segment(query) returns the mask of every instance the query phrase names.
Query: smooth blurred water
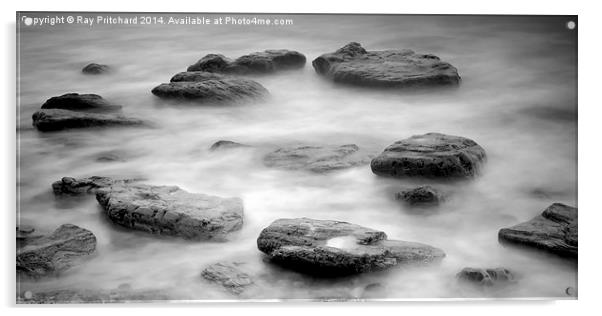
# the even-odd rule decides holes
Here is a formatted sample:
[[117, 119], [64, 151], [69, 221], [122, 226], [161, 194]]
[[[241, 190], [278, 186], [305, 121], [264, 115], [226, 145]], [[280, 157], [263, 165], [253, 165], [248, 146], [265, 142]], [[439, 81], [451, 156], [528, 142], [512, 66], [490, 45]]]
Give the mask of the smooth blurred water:
[[[80, 288], [114, 288], [125, 282], [136, 288], [159, 288], [185, 299], [232, 299], [231, 295], [201, 279], [200, 273], [206, 265], [223, 260], [243, 261], [265, 284], [252, 298], [311, 299], [360, 297], [365, 285], [381, 283], [379, 298], [521, 297], [566, 297], [566, 287], [576, 288], [577, 263], [535, 251], [499, 245], [497, 230], [532, 218], [553, 202], [577, 204], [577, 175], [576, 31], [566, 29], [567, 17], [447, 16], [291, 15], [293, 26], [75, 26], [21, 27], [19, 31], [18, 160], [19, 220], [47, 233], [66, 222], [90, 229], [99, 239], [96, 257], [56, 279], [21, 283], [21, 289]], [[489, 157], [481, 176], [461, 183], [430, 183], [451, 193], [451, 198], [435, 210], [414, 210], [394, 200], [394, 192], [425, 181], [386, 179], [373, 175], [368, 165], [323, 175], [265, 168], [260, 159], [268, 149], [284, 144], [355, 144], [376, 154], [396, 140], [428, 132], [439, 132], [471, 138], [485, 148]], [[130, 231], [110, 224], [92, 196], [73, 200], [54, 199], [49, 185], [64, 176], [84, 176], [145, 177], [150, 184], [179, 186], [191, 192], [242, 197], [245, 208], [245, 225], [228, 243], [188, 242]], [[277, 218], [305, 217], [347, 221], [387, 232], [389, 238], [423, 242], [443, 249], [448, 256], [439, 264], [425, 267], [407, 267], [336, 280], [322, 280], [287, 271], [265, 261], [255, 244], [259, 232]], [[297, 50], [305, 54], [309, 62], [304, 69], [253, 77], [272, 93], [266, 102], [225, 106], [164, 103], [149, 91], [210, 52], [233, 57], [270, 48]], [[322, 53], [333, 51], [351, 41], [357, 41], [369, 50], [409, 48], [418, 52], [435, 54], [458, 68], [463, 81], [458, 89], [395, 92], [340, 86], [324, 80], [312, 70], [311, 61]], [[31, 115], [48, 98], [69, 92], [94, 93], [124, 107], [124, 113], [154, 122], [155, 128], [84, 129], [42, 134], [31, 127]], [[464, 267], [505, 267], [517, 273], [520, 282], [500, 289], [477, 289], [464, 287], [455, 283], [455, 274]], [[209, 145], [222, 138], [260, 147], [209, 153]], [[109, 64], [115, 72], [99, 76], [84, 76], [80, 69], [90, 62]], [[99, 152], [119, 151], [127, 161], [96, 162]]]

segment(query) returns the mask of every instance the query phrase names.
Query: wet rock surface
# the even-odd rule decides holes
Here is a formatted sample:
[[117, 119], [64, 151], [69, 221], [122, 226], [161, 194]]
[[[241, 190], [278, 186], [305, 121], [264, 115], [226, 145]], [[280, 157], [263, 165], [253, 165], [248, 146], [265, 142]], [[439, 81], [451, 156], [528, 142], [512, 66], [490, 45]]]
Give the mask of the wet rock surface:
[[487, 269], [466, 267], [459, 272], [456, 276], [458, 280], [469, 283], [474, 285], [487, 286], [491, 286], [495, 285], [504, 284], [515, 280], [514, 276], [508, 269], [499, 267], [500, 268], [491, 268]]
[[482, 164], [486, 157], [484, 149], [472, 140], [467, 138], [437, 133], [429, 133], [418, 135], [396, 142], [389, 146], [379, 155], [371, 161], [371, 169], [376, 175], [395, 177], [456, 178], [465, 178], [477, 175]]
[[60, 180], [52, 183], [52, 188], [55, 195], [70, 195], [91, 194], [95, 194], [98, 189], [110, 186], [115, 183], [128, 183], [138, 181], [137, 179], [116, 180], [108, 177], [94, 176], [90, 177], [77, 179], [72, 177], [64, 177]]
[[498, 236], [501, 241], [525, 245], [537, 248], [568, 257], [577, 257], [578, 253], [578, 209], [561, 203], [554, 203], [544, 210], [543, 213], [528, 221], [508, 228], [504, 228], [499, 231]]
[[218, 262], [220, 263], [213, 264], [204, 269], [201, 274], [203, 278], [219, 285], [220, 285], [232, 294], [239, 295], [255, 284], [252, 277], [241, 269], [242, 263], [234, 262]]
[[179, 81], [161, 84], [153, 89], [152, 93], [160, 98], [169, 99], [193, 100], [202, 103], [215, 103], [219, 104], [255, 100], [261, 99], [266, 97], [270, 94], [262, 85], [254, 81], [246, 79], [230, 77], [226, 77], [221, 79], [207, 79], [200, 81]]
[[72, 111], [55, 109], [50, 109], [46, 110], [39, 110], [32, 115], [33, 124], [38, 130], [43, 132], [56, 131], [75, 128], [106, 127], [109, 126], [142, 126], [147, 124], [144, 121], [134, 118], [127, 117], [120, 114], [110, 113], [89, 113]]
[[41, 107], [41, 109], [58, 109], [74, 111], [101, 112], [107, 112], [116, 111], [122, 108], [121, 106], [112, 104], [100, 96], [95, 94], [87, 94], [69, 93], [59, 96], [53, 97], [45, 101], [45, 102]]
[[200, 71], [235, 74], [261, 74], [270, 73], [281, 70], [300, 68], [304, 66], [307, 58], [299, 52], [283, 49], [278, 50], [266, 50], [262, 52], [257, 52], [242, 56], [234, 60], [232, 60], [220, 54], [211, 54], [207, 55], [194, 64], [188, 67], [187, 71]]
[[16, 262], [17, 275], [21, 277], [38, 278], [48, 276], [57, 275], [77, 264], [85, 258], [91, 255], [96, 250], [96, 238], [93, 233], [86, 229], [70, 224], [62, 225], [49, 235], [29, 240], [17, 249]]
[[306, 170], [319, 173], [342, 169], [349, 168], [370, 163], [371, 156], [361, 151], [357, 145], [351, 144], [338, 146], [332, 145], [306, 146], [308, 145], [285, 147], [280, 148], [264, 156], [264, 164], [269, 167], [293, 170]]
[[409, 49], [399, 50], [367, 51], [358, 43], [352, 42], [332, 53], [321, 55], [311, 63], [317, 73], [331, 79], [336, 82], [373, 87], [399, 88], [433, 86], [451, 86], [458, 85], [460, 81], [457, 69], [447, 62], [441, 61], [439, 57], [429, 54], [419, 54]]
[[105, 73], [109, 71], [111, 69], [108, 65], [93, 63], [91, 63], [87, 65], [82, 69], [82, 73], [95, 75]]
[[231, 141], [225, 140], [220, 140], [211, 145], [212, 146], [208, 149], [211, 151], [222, 150], [226, 149], [239, 148], [251, 147], [250, 146], [243, 144]]
[[438, 190], [430, 186], [421, 186], [415, 188], [404, 190], [396, 194], [396, 199], [403, 201], [410, 205], [425, 206], [433, 205], [437, 205], [444, 201], [444, 195]]
[[278, 219], [261, 232], [257, 240], [258, 249], [266, 254], [275, 262], [285, 267], [311, 274], [323, 276], [332, 276], [352, 274], [385, 269], [401, 264], [420, 263], [428, 263], [444, 257], [444, 251], [425, 244], [404, 241], [388, 240], [384, 232], [345, 222], [304, 218], [295, 219]]
[[195, 240], [224, 240], [227, 234], [240, 229], [243, 223], [243, 203], [239, 198], [225, 198], [195, 193], [190, 193], [175, 186], [155, 186], [142, 184], [114, 183], [110, 186], [102, 188], [96, 191], [96, 199], [105, 210], [108, 217], [112, 222], [125, 227], [156, 234], [174, 236]]

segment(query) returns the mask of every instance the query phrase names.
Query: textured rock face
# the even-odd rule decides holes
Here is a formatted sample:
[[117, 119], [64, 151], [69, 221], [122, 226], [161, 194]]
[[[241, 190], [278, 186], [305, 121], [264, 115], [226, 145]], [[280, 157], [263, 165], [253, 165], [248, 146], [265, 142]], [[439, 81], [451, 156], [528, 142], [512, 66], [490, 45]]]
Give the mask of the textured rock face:
[[[185, 99], [203, 103], [232, 103], [260, 99], [269, 95], [268, 91], [260, 84], [254, 81], [246, 79], [230, 77], [225, 77], [221, 79], [204, 79], [200, 81], [179, 81], [161, 84], [153, 89], [152, 93], [160, 98], [173, 99]], [[196, 79], [203, 79], [197, 75]], [[186, 79], [192, 80], [191, 77]]]
[[112, 113], [103, 114], [99, 113], [92, 113], [55, 109], [47, 109], [35, 112], [32, 116], [33, 124], [38, 130], [43, 132], [56, 131], [67, 129], [76, 128], [102, 127], [113, 126], [141, 126], [147, 124], [143, 121], [138, 119], [123, 116], [123, 115]]
[[50, 98], [40, 107], [43, 109], [58, 109], [74, 111], [101, 112], [109, 112], [118, 110], [122, 108], [120, 105], [113, 105], [98, 95], [94, 94], [87, 94], [69, 93], [63, 95]]
[[447, 135], [438, 133], [429, 133], [422, 135], [418, 135], [396, 142], [388, 147], [378, 156], [371, 161], [371, 166], [373, 173], [383, 176], [402, 177], [448, 178], [469, 177], [475, 176], [486, 157], [484, 149], [472, 140], [463, 137]]
[[29, 241], [17, 250], [16, 261], [16, 267], [18, 275], [27, 277], [36, 278], [53, 275], [57, 275], [75, 265], [81, 260], [94, 252], [96, 247], [96, 238], [90, 231], [71, 224], [64, 224], [48, 236], [43, 236]]
[[316, 72], [338, 82], [364, 86], [395, 88], [401, 88], [427, 86], [435, 86], [458, 85], [460, 81], [457, 69], [448, 63], [442, 61], [436, 56], [428, 54], [418, 54], [410, 50], [366, 51], [359, 43], [351, 42], [333, 53], [322, 55], [314, 60], [312, 64]]
[[111, 68], [107, 65], [94, 63], [89, 63], [91, 64], [86, 65], [82, 70], [83, 73], [88, 74], [100, 74], [108, 72]]
[[344, 275], [385, 269], [399, 264], [414, 263], [427, 263], [446, 256], [442, 250], [424, 244], [412, 242], [389, 240], [384, 232], [345, 222], [304, 218], [297, 219], [279, 219], [263, 230], [257, 240], [258, 249], [265, 253], [274, 261], [286, 267], [312, 274], [328, 276], [333, 275]]
[[473, 268], [468, 267], [463, 269], [457, 274], [457, 278], [462, 281], [468, 282], [476, 285], [493, 286], [491, 285], [501, 284], [513, 281], [515, 279], [512, 273], [508, 269], [502, 268], [489, 268], [491, 269]]
[[254, 284], [254, 282], [250, 275], [240, 269], [238, 263], [220, 262], [209, 266], [202, 271], [202, 277], [208, 280], [220, 285], [233, 294], [238, 295]]
[[554, 203], [543, 211], [543, 213], [528, 221], [508, 228], [504, 228], [500, 230], [498, 235], [501, 240], [505, 241], [534, 247], [564, 256], [573, 257], [577, 257], [578, 253], [578, 209], [559, 203]]
[[237, 148], [250, 147], [247, 145], [231, 141], [224, 140], [220, 140], [215, 143], [210, 147], [210, 151], [213, 151], [225, 149]]
[[189, 193], [175, 186], [155, 186], [140, 184], [115, 183], [108, 187], [103, 188], [96, 191], [96, 198], [105, 211], [111, 221], [122, 226], [155, 234], [169, 235], [196, 240], [206, 240], [210, 239], [221, 240], [230, 232], [238, 230], [243, 226], [243, 204], [239, 198], [224, 198], [201, 194]]
[[188, 67], [187, 71], [200, 71], [224, 73], [237, 74], [252, 74], [271, 73], [280, 70], [300, 68], [305, 65], [306, 59], [304, 55], [298, 52], [283, 49], [279, 50], [268, 50], [261, 52], [257, 52], [242, 56], [233, 61], [225, 56], [218, 54], [208, 54], [196, 63]]
[[55, 195], [68, 195], [91, 194], [95, 194], [98, 189], [110, 186], [115, 183], [128, 183], [138, 181], [134, 179], [117, 180], [107, 177], [93, 176], [91, 177], [78, 179], [70, 177], [64, 177], [60, 180], [52, 183], [52, 188]]
[[338, 146], [301, 146], [280, 148], [268, 154], [264, 158], [264, 164], [269, 167], [280, 168], [294, 170], [307, 170], [318, 173], [353, 167], [369, 163], [371, 157], [361, 152], [358, 146], [353, 144]]
[[430, 186], [423, 186], [411, 189], [402, 191], [396, 194], [396, 199], [401, 200], [411, 205], [437, 205], [444, 200], [443, 195], [437, 190]]

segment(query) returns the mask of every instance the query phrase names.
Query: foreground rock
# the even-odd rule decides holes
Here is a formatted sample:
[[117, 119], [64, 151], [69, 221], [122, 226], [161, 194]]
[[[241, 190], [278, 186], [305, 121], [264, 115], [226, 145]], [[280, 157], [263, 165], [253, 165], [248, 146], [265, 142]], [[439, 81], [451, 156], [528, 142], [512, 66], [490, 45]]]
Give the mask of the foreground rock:
[[554, 203], [543, 211], [543, 213], [528, 221], [508, 228], [504, 228], [500, 230], [498, 235], [500, 240], [530, 246], [541, 249], [564, 256], [573, 257], [577, 257], [578, 253], [578, 209], [559, 203]]
[[48, 236], [43, 236], [27, 242], [23, 247], [17, 249], [16, 262], [16, 267], [18, 275], [27, 277], [36, 278], [53, 275], [57, 275], [75, 265], [83, 259], [93, 253], [96, 248], [96, 237], [90, 231], [71, 224], [64, 224]]
[[234, 61], [220, 54], [211, 54], [207, 55], [194, 64], [188, 67], [187, 71], [199, 71], [223, 73], [236, 74], [261, 74], [270, 73], [281, 70], [301, 68], [305, 65], [306, 57], [299, 52], [282, 49], [278, 50], [268, 50], [261, 52], [252, 53], [238, 58]]
[[498, 284], [502, 284], [510, 282], [515, 280], [513, 275], [508, 269], [502, 268], [493, 268], [491, 269], [473, 268], [468, 267], [463, 269], [456, 276], [459, 280], [470, 283], [475, 285], [490, 286]]
[[444, 197], [442, 193], [430, 186], [421, 186], [415, 188], [402, 191], [396, 194], [396, 199], [401, 200], [411, 205], [426, 206], [433, 205], [437, 205], [443, 201]]
[[116, 111], [122, 108], [121, 106], [112, 104], [100, 96], [95, 94], [87, 94], [69, 93], [63, 95], [50, 98], [40, 107], [43, 109], [58, 109], [74, 111], [101, 112], [107, 112]]
[[478, 172], [486, 157], [484, 149], [471, 139], [437, 133], [429, 133], [422, 135], [416, 135], [394, 143], [388, 147], [378, 156], [371, 161], [371, 168], [374, 173], [381, 176], [402, 177], [450, 178], [463, 178], [475, 176]]
[[457, 69], [448, 63], [442, 61], [436, 56], [429, 54], [418, 54], [411, 50], [366, 51], [359, 43], [351, 42], [333, 53], [325, 54], [315, 59], [312, 64], [317, 73], [338, 82], [371, 87], [403, 88], [412, 87], [458, 85], [460, 81]]
[[139, 290], [120, 287], [120, 288], [109, 290], [83, 289], [67, 289], [32, 291], [25, 291], [18, 296], [17, 303], [24, 304], [69, 304], [92, 303], [112, 303], [135, 302], [146, 303], [156, 301], [166, 301], [174, 299], [164, 291], [158, 290]]
[[70, 195], [91, 194], [95, 194], [98, 189], [108, 187], [114, 184], [125, 184], [139, 181], [139, 179], [121, 179], [117, 180], [107, 177], [94, 176], [90, 177], [77, 179], [72, 177], [64, 177], [60, 180], [52, 183], [52, 188], [55, 195]]
[[385, 269], [399, 264], [414, 263], [427, 263], [445, 257], [444, 251], [431, 246], [419, 243], [393, 240], [388, 240], [384, 232], [345, 222], [304, 218], [296, 219], [279, 219], [263, 230], [257, 240], [258, 249], [265, 253], [274, 261], [286, 267], [312, 274], [327, 276], [344, 275]]
[[205, 77], [191, 77], [183, 77], [191, 80], [195, 78], [200, 81], [176, 81], [161, 84], [153, 89], [152, 93], [160, 98], [192, 100], [203, 103], [233, 103], [261, 99], [269, 95], [268, 91], [260, 84], [254, 81], [242, 78], [228, 77], [224, 77], [220, 79], [208, 79]]
[[107, 65], [94, 63], [89, 63], [91, 64], [86, 65], [82, 70], [83, 73], [88, 74], [94, 74], [94, 75], [108, 72], [111, 68]]
[[202, 240], [214, 239], [222, 241], [228, 233], [241, 229], [243, 222], [243, 203], [239, 198], [224, 198], [202, 194], [189, 193], [176, 186], [154, 186], [142, 184], [114, 183], [110, 186], [96, 190], [96, 199], [104, 209], [110, 220], [117, 224], [130, 228], [156, 234], [175, 236], [187, 239]]
[[212, 145], [209, 150], [212, 151], [220, 150], [225, 149], [239, 148], [250, 147], [247, 145], [231, 141], [223, 140], [219, 140]]
[[102, 127], [113, 126], [141, 126], [146, 124], [144, 121], [134, 118], [127, 117], [119, 114], [111, 113], [107, 114], [80, 112], [55, 109], [49, 109], [47, 110], [39, 110], [32, 115], [33, 125], [39, 130], [43, 132], [56, 131], [67, 129], [78, 128]]
[[240, 263], [221, 262], [209, 266], [203, 270], [201, 276], [210, 281], [220, 285], [233, 294], [238, 295], [244, 292], [248, 288], [254, 284], [252, 277], [248, 274], [240, 269]]
[[334, 146], [325, 145], [321, 146], [297, 146], [280, 148], [268, 154], [264, 158], [264, 164], [268, 167], [279, 168], [293, 170], [307, 170], [319, 173], [353, 167], [369, 163], [371, 157], [365, 153], [361, 152], [358, 146], [353, 144], [346, 144], [348, 145]]

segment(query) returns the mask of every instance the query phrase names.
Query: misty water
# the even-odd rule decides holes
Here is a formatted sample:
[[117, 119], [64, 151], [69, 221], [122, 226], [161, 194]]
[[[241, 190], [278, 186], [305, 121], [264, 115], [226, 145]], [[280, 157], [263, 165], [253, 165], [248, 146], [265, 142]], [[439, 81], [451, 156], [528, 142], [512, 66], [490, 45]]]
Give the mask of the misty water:
[[[577, 289], [577, 262], [538, 251], [499, 244], [497, 230], [531, 219], [555, 201], [577, 206], [577, 177], [576, 30], [569, 30], [563, 17], [441, 16], [340, 16], [282, 15], [295, 21], [293, 26], [120, 25], [21, 27], [18, 36], [18, 224], [33, 225], [39, 233], [47, 233], [68, 222], [90, 230], [97, 236], [97, 250], [93, 258], [55, 278], [21, 282], [19, 291], [51, 289], [111, 289], [127, 283], [134, 289], [160, 289], [179, 299], [236, 299], [232, 295], [199, 276], [206, 265], [221, 261], [238, 261], [256, 276], [261, 286], [250, 298], [271, 299], [329, 299], [366, 297], [365, 286], [379, 284], [378, 299], [494, 297], [567, 297], [567, 288]], [[93, 196], [63, 199], [55, 198], [49, 185], [64, 176], [85, 177], [92, 175], [144, 179], [145, 184], [176, 185], [188, 191], [244, 199], [244, 227], [225, 242], [195, 242], [132, 231], [110, 223]], [[388, 238], [422, 242], [443, 249], [447, 256], [438, 264], [402, 267], [338, 279], [319, 279], [284, 269], [267, 261], [255, 244], [260, 231], [276, 219], [297, 217], [342, 220], [387, 232]], [[479, 177], [467, 181], [451, 182], [385, 178], [374, 175], [368, 165], [323, 174], [266, 168], [261, 155], [279, 146], [294, 144], [356, 144], [363, 150], [376, 154], [395, 141], [426, 132], [438, 132], [472, 138], [487, 151], [487, 161]], [[223, 106], [167, 103], [151, 94], [150, 90], [207, 54], [217, 52], [233, 58], [255, 51], [282, 48], [296, 50], [306, 55], [309, 63], [302, 69], [248, 77], [259, 82], [271, 92], [271, 98], [261, 102]], [[434, 54], [458, 68], [462, 81], [457, 89], [409, 91], [373, 90], [335, 84], [315, 74], [310, 62], [321, 54], [334, 51], [353, 40], [370, 50], [411, 48], [417, 52]], [[122, 107], [125, 114], [153, 122], [150, 128], [75, 129], [45, 134], [32, 128], [31, 116], [48, 98], [70, 92], [95, 93]], [[455, 274], [465, 267], [506, 267], [516, 274], [518, 281], [505, 287], [475, 288], [456, 283]], [[414, 209], [393, 198], [400, 189], [429, 183], [451, 193], [447, 201], [434, 209]], [[91, 61], [110, 65], [114, 71], [106, 75], [85, 76], [80, 69]], [[209, 147], [221, 138], [255, 146], [211, 153]], [[98, 157], [109, 152], [123, 158], [116, 161], [97, 161]]]

